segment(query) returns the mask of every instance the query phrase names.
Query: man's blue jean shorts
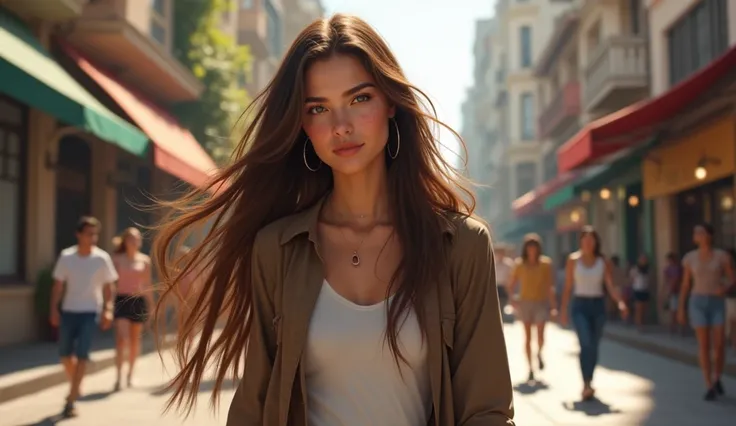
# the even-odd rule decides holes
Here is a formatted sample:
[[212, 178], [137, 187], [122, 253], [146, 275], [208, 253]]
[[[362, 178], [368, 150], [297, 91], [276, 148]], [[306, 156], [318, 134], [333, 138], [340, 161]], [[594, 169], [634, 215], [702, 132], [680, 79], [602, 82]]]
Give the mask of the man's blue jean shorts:
[[690, 323], [693, 328], [704, 327], [723, 326], [725, 323], [725, 299], [720, 296], [695, 294], [690, 296], [688, 311]]
[[74, 355], [80, 360], [88, 360], [92, 341], [96, 329], [97, 321], [97, 313], [93, 312], [62, 312], [61, 313], [59, 335], [59, 353], [62, 358]]

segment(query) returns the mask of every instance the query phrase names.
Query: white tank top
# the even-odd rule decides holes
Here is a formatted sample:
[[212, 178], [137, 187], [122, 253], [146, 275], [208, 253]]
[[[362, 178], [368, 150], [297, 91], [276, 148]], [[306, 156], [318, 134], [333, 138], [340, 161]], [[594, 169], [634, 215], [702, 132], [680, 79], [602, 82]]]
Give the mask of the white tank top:
[[575, 259], [574, 281], [573, 292], [575, 296], [588, 297], [604, 297], [604, 292], [605, 261], [600, 257], [597, 258], [593, 266], [589, 267], [583, 263], [579, 254]]
[[310, 321], [306, 350], [306, 363], [305, 367], [308, 413], [308, 424], [312, 426], [375, 425], [409, 426], [426, 425], [432, 408], [426, 345], [414, 312], [410, 312], [399, 331], [398, 341], [409, 366], [400, 360], [401, 374], [385, 338], [386, 324], [386, 302], [368, 306], [360, 306], [341, 296], [325, 280]]

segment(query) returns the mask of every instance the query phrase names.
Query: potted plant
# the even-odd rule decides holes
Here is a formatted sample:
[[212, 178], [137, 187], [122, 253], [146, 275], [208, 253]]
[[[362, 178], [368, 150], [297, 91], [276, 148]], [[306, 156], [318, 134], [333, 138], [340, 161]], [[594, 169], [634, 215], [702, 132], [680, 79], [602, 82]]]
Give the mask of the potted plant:
[[58, 329], [49, 323], [49, 317], [52, 291], [54, 282], [52, 274], [52, 267], [46, 267], [40, 271], [37, 277], [35, 285], [34, 303], [39, 329], [39, 334], [42, 340], [51, 341], [56, 341], [58, 337]]

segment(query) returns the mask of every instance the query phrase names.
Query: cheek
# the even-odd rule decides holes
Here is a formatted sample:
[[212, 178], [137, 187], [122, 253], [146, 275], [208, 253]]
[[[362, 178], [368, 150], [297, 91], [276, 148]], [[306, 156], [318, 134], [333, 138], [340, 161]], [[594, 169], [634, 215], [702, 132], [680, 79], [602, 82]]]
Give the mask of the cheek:
[[355, 112], [353, 119], [355, 130], [360, 138], [364, 139], [364, 142], [377, 142], [382, 144], [387, 141], [388, 133], [387, 126], [388, 120], [384, 109], [377, 106], [367, 106]]

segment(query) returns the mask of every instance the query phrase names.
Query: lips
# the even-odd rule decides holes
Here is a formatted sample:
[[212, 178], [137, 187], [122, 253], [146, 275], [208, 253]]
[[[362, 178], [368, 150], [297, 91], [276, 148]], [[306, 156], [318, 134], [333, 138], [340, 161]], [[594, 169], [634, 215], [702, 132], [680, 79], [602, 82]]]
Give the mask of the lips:
[[333, 153], [340, 156], [349, 156], [354, 154], [358, 152], [365, 144], [359, 143], [344, 143], [337, 148], [333, 150]]

